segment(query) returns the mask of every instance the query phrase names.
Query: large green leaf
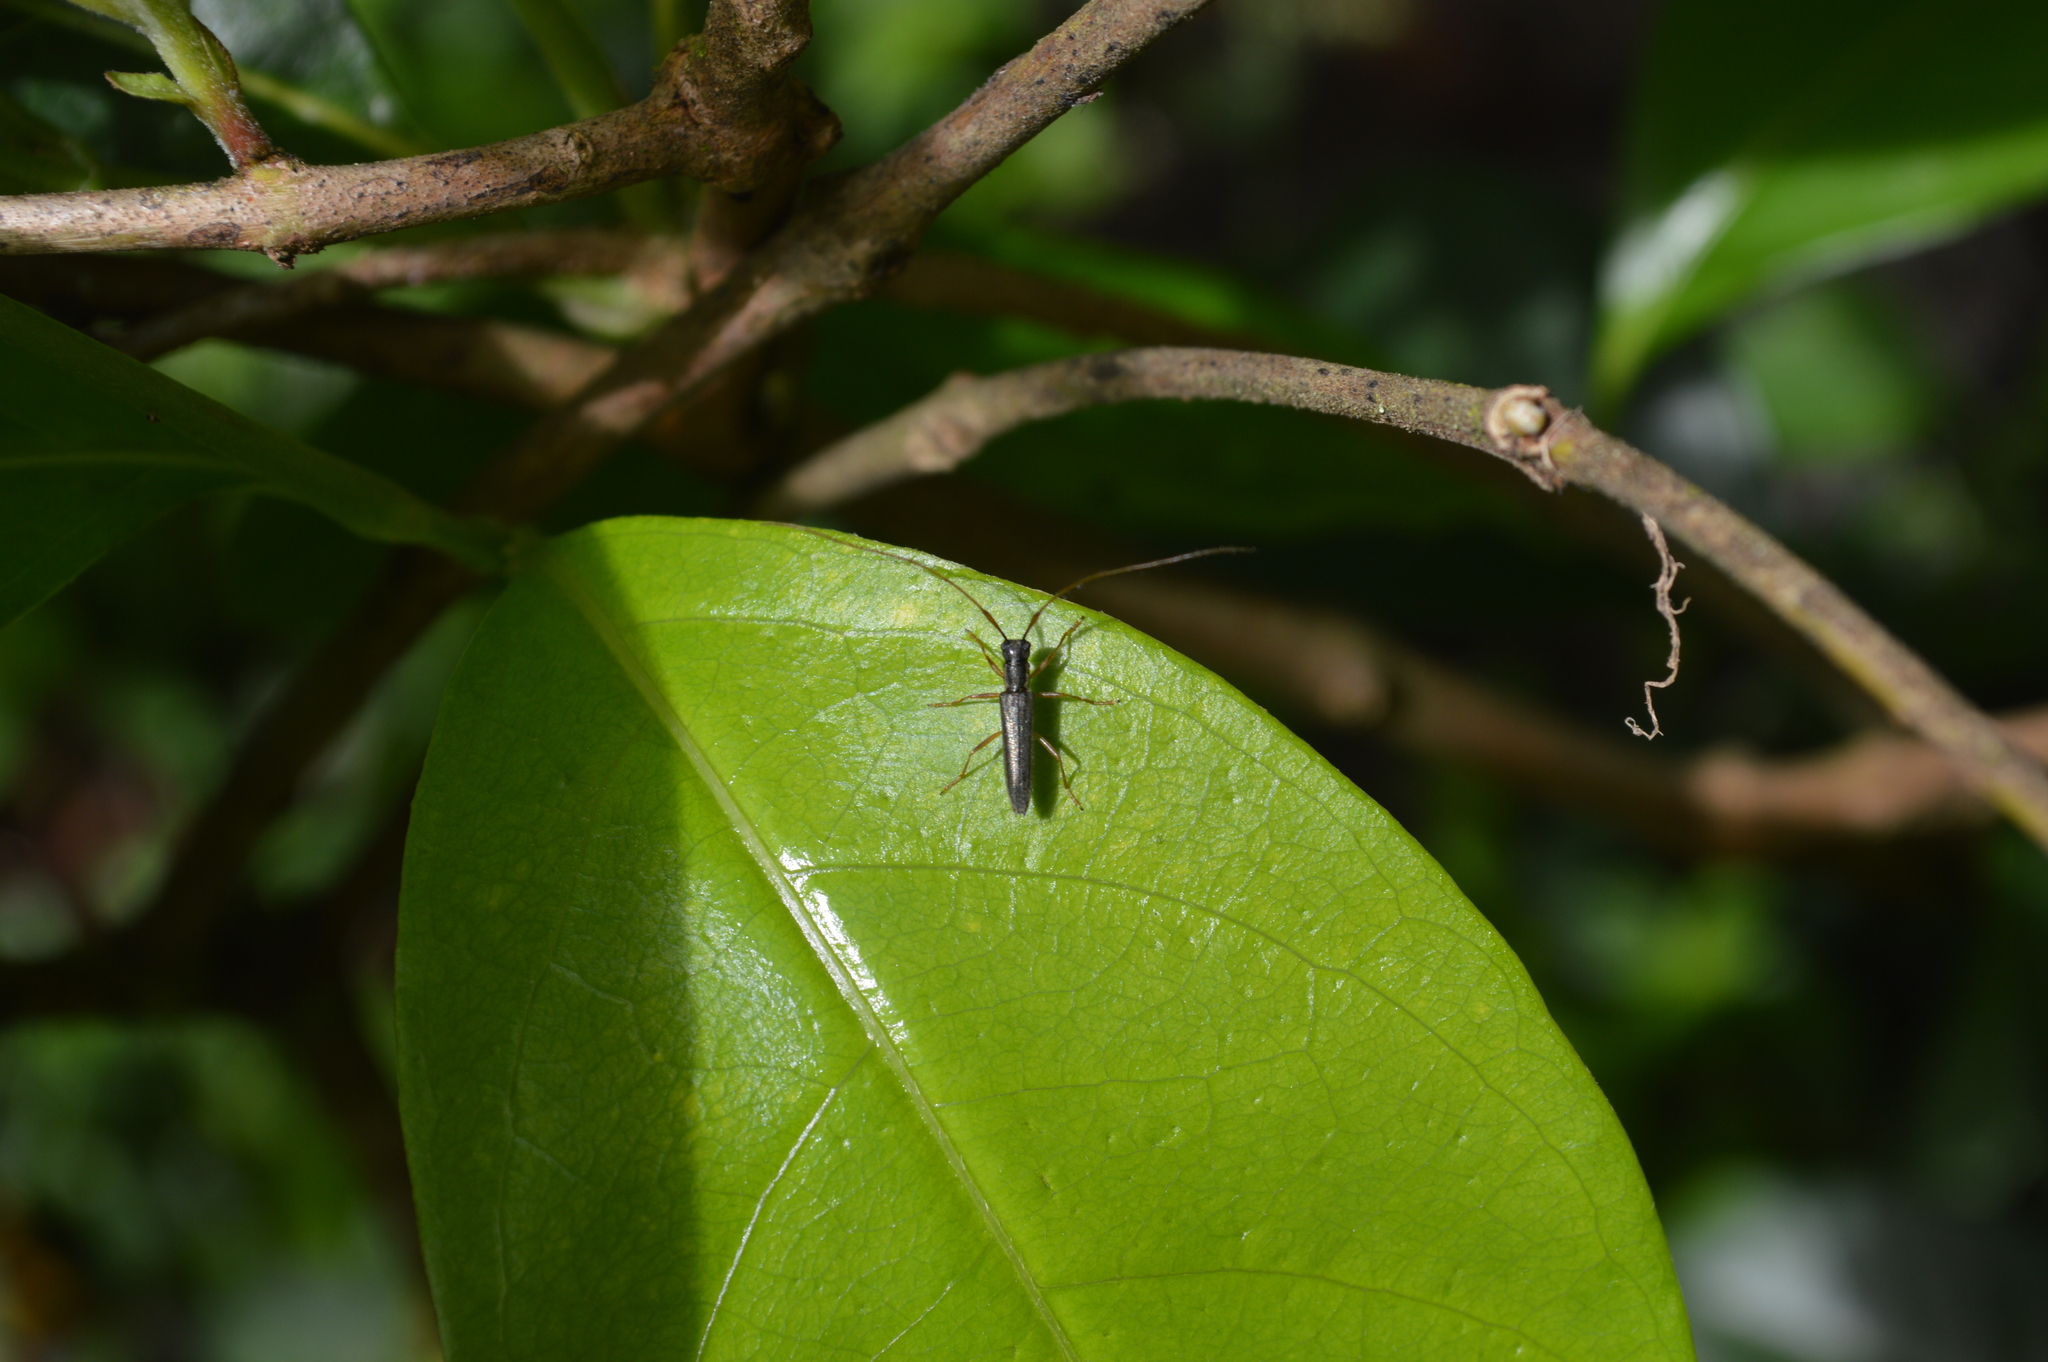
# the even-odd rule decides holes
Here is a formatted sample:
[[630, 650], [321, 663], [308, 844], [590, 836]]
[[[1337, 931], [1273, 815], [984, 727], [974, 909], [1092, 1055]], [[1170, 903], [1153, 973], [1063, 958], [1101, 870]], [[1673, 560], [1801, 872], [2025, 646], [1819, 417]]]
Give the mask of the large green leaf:
[[[540, 549], [479, 630], [446, 700], [417, 802], [406, 870], [398, 974], [402, 1098], [425, 1246], [450, 1359], [896, 1356], [1686, 1358], [1690, 1341], [1657, 1221], [1625, 1137], [1514, 957], [1443, 873], [1380, 809], [1256, 707], [1196, 665], [1111, 620], [1062, 604], [1048, 612], [1048, 633], [1082, 619], [1056, 685], [1118, 706], [1043, 703], [1073, 763], [1079, 809], [1046, 780], [1035, 814], [1013, 817], [993, 770], [941, 792], [993, 719], [991, 707], [931, 708], [992, 680], [963, 629], [987, 624], [953, 588], [912, 565], [773, 524], [640, 518], [593, 525]], [[1043, 596], [957, 569], [952, 572], [1013, 630]]]
[[487, 527], [458, 520], [374, 472], [300, 444], [9, 298], [0, 295], [0, 626], [33, 607], [129, 534], [170, 508], [206, 492], [246, 488], [303, 502], [365, 538], [432, 545], [483, 569], [497, 562], [499, 535]]
[[1654, 354], [1759, 294], [1929, 244], [2048, 187], [2048, 80], [2042, 79], [2041, 54], [2048, 49], [2048, 5], [2030, 0], [1675, 0], [1663, 9], [1637, 112], [1628, 190], [1631, 217], [1608, 262], [1595, 364], [1597, 390], [1605, 401], [1618, 400]]

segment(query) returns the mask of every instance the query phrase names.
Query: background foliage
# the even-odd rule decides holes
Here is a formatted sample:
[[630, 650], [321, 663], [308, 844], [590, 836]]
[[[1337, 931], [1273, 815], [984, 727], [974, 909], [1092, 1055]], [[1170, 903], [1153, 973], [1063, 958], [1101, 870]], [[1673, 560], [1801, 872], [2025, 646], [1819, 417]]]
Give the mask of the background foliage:
[[[1534, 9], [1497, 0], [1223, 0], [972, 192], [941, 223], [941, 244], [1109, 289], [1300, 352], [1477, 383], [1548, 382], [1788, 539], [1986, 707], [2039, 702], [2048, 676], [2048, 217], [2040, 7], [2020, 2], [1640, 6], [1591, 0]], [[1623, 1118], [1665, 1212], [1705, 1352], [1780, 1359], [2025, 1358], [2048, 1348], [2048, 1021], [2035, 982], [2048, 958], [2048, 866], [2018, 838], [1992, 827], [1733, 859], [1612, 824], [1479, 774], [1352, 734], [1305, 733], [1418, 836], [1514, 945]], [[27, 1356], [408, 1357], [422, 1346], [408, 1257], [383, 1231], [319, 1100], [261, 1033], [226, 1021], [133, 1027], [45, 1021], [0, 1038], [0, 1246], [13, 1348]], [[1648, 552], [1601, 513], [1530, 502], [1469, 464], [1285, 412], [1128, 408], [1087, 413], [1009, 436], [961, 476], [1044, 515], [1167, 549], [1228, 538], [1261, 544], [1245, 574], [1263, 588], [1359, 614], [1459, 668], [1616, 731], [1665, 647], [1645, 604]], [[292, 502], [247, 495], [238, 482], [157, 519], [0, 637], [0, 951], [44, 957], [133, 912], [257, 704], [375, 571], [379, 551]], [[196, 7], [247, 69], [323, 98], [355, 120], [307, 120], [249, 86], [271, 135], [308, 160], [342, 160], [498, 138], [563, 121], [576, 105], [502, 0], [221, 0]], [[76, 11], [12, 0], [0, 7], [0, 189], [10, 192], [215, 177], [219, 152], [181, 109], [119, 97], [98, 74], [139, 65], [117, 34]], [[206, 341], [159, 362], [171, 378], [430, 500], [444, 495], [527, 419], [517, 412], [253, 348]], [[750, 439], [785, 456], [921, 396], [953, 369], [993, 370], [1097, 343], [1016, 319], [967, 317], [876, 300], [833, 312], [776, 353]], [[833, 165], [864, 161], [927, 122], [1059, 16], [1027, 0], [821, 0], [804, 73], [849, 129]], [[389, 681], [261, 847], [253, 878], [280, 913], [334, 882], [403, 799], [473, 610], [447, 619]], [[1662, 710], [1673, 744], [1806, 752], [1869, 724], [1864, 704], [1751, 614], [1707, 599], [1687, 616], [1687, 670]], [[600, 282], [423, 287], [406, 305], [610, 336], [637, 324]], [[728, 489], [637, 448], [552, 513], [551, 529], [621, 512], [721, 513]], [[574, 3], [628, 94], [645, 87], [662, 7]], [[525, 215], [530, 224], [618, 221], [630, 207], [602, 201]], [[371, 964], [359, 989], [368, 1033], [388, 1029], [388, 980]], [[261, 258], [208, 263], [258, 277]]]

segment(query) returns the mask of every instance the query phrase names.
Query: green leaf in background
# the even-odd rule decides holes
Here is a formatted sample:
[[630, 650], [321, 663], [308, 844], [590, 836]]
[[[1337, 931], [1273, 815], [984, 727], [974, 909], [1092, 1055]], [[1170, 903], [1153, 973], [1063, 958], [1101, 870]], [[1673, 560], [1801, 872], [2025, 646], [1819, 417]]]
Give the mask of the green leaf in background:
[[[384, 157], [418, 155], [429, 148], [367, 116], [370, 107], [391, 102], [362, 33], [337, 0], [305, 0], [286, 8], [256, 0], [218, 0], [208, 7], [209, 19], [233, 54], [244, 93], [312, 126]], [[77, 8], [66, 0], [0, 0], [0, 5], [41, 21], [84, 33], [104, 43], [134, 51], [155, 52], [149, 40], [116, 19]], [[272, 73], [257, 64], [276, 61], [285, 69]]]
[[174, 506], [207, 492], [247, 489], [306, 503], [365, 539], [431, 545], [485, 571], [499, 562], [500, 534], [487, 526], [461, 521], [373, 472], [313, 449], [231, 411], [154, 370], [12, 300], [0, 296], [0, 626], [32, 608], [128, 535]]
[[1351, 364], [1384, 368], [1384, 359], [1352, 331], [1323, 320], [1280, 297], [1227, 272], [1195, 262], [1106, 244], [1086, 238], [1015, 226], [991, 227], [957, 223], [942, 217], [931, 238], [937, 246], [965, 251], [1011, 268], [1078, 285], [1161, 312], [1182, 321], [1252, 338], [1282, 352], [1312, 354]]
[[[509, 0], [574, 116], [582, 120], [619, 108], [629, 99], [596, 36], [577, 10], [562, 0]], [[645, 230], [659, 232], [676, 226], [666, 191], [659, 184], [642, 184], [619, 190], [619, 204], [629, 221]]]
[[[440, 0], [428, 6], [408, 0], [349, 0], [349, 11], [361, 27], [408, 116], [422, 127], [430, 143], [446, 147], [477, 146], [563, 123], [571, 114], [513, 9], [503, 0]], [[462, 53], [459, 62], [445, 59], [449, 52]]]
[[79, 139], [67, 134], [31, 112], [0, 87], [0, 194], [63, 191], [91, 187], [100, 170], [87, 146]]
[[1677, 0], [1665, 7], [1639, 101], [1628, 178], [1629, 219], [1607, 262], [1594, 367], [1597, 399], [1618, 403], [1654, 355], [1755, 296], [1931, 244], [2048, 188], [2048, 80], [2042, 79], [2041, 54], [2048, 49], [2048, 7], [2037, 0], [1734, 0]]
[[866, 0], [860, 5], [827, 4], [815, 7], [813, 40], [800, 60], [803, 77], [844, 122], [845, 136], [837, 158], [852, 164], [881, 156], [953, 107], [1034, 36], [1032, 8], [1026, 0], [983, 0], [969, 5], [947, 0]]
[[1831, 281], [1745, 314], [1726, 330], [1723, 343], [1726, 356], [1750, 388], [1769, 423], [1778, 458], [1786, 464], [1867, 462], [1910, 451], [1941, 410], [1938, 378], [1924, 338], [1880, 296], [1851, 279]]
[[[1303, 744], [1206, 671], [1112, 620], [1060, 604], [1046, 632], [1083, 620], [1055, 686], [1121, 704], [1050, 712], [1085, 810], [1060, 799], [1047, 771], [1036, 813], [1014, 817], [991, 770], [940, 792], [995, 719], [989, 707], [929, 707], [991, 683], [963, 629], [986, 624], [949, 586], [909, 564], [766, 523], [640, 518], [593, 525], [540, 549], [478, 631], [446, 699], [413, 816], [397, 964], [402, 1106], [443, 1335], [450, 1359], [866, 1356], [1686, 1358], [1690, 1339], [1656, 1218], [1625, 1136], [1512, 954], [1419, 846]], [[1043, 595], [952, 569], [1012, 629]]]
[[[796, 69], [842, 121], [846, 137], [819, 167], [827, 171], [866, 162], [882, 155], [946, 113], [1036, 37], [1038, 12], [1028, 0], [864, 0], [860, 3], [813, 6], [815, 36]], [[1104, 100], [1069, 113], [1026, 143], [968, 191], [944, 214], [947, 221], [985, 226], [1026, 215], [1037, 219], [1072, 218], [1105, 208], [1132, 169], [1133, 149], [1111, 110], [1118, 95], [1112, 90]]]
[[587, 25], [561, 0], [509, 0], [549, 69], [576, 119], [585, 119], [619, 108], [628, 101], [623, 89]]

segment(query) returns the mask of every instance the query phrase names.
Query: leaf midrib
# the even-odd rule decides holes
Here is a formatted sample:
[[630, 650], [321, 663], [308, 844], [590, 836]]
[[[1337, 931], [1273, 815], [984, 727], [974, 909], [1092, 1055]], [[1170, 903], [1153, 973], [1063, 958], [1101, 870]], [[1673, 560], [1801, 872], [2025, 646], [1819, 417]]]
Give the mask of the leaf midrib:
[[882, 1055], [903, 1088], [927, 1133], [965, 1196], [1009, 1262], [1021, 1288], [1061, 1354], [1069, 1362], [1081, 1360], [1028, 1264], [940, 1121], [935, 1105], [922, 1089], [898, 1043], [857, 982], [854, 963], [845, 960], [831, 942], [834, 934], [845, 936], [843, 927], [827, 907], [830, 924], [819, 920], [819, 908], [800, 889], [783, 859], [770, 852], [758, 828], [741, 808], [691, 732], [598, 601], [560, 555], [549, 555], [539, 571], [574, 607], [689, 762], [766, 881], [790, 915], [874, 1049]]

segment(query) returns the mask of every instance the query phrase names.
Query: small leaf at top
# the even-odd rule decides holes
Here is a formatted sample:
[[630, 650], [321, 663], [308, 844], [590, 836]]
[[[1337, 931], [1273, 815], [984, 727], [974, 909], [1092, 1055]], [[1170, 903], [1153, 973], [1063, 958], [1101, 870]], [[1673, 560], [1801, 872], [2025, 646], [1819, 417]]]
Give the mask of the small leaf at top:
[[133, 97], [175, 103], [189, 107], [193, 105], [193, 98], [174, 81], [162, 73], [142, 73], [109, 71], [104, 74], [109, 83], [122, 92]]
[[1759, 295], [1929, 245], [2048, 189], [2048, 82], [2041, 79], [2040, 54], [2048, 48], [2048, 6], [2029, 0], [1676, 0], [1664, 8], [1635, 113], [1626, 190], [1628, 218], [1607, 262], [1594, 364], [1596, 393], [1608, 403], [1620, 400], [1654, 355]]

